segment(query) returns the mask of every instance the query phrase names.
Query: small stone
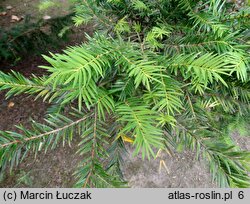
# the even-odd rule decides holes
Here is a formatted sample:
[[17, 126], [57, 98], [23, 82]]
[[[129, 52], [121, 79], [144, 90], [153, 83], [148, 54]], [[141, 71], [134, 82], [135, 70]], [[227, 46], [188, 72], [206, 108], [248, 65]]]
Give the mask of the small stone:
[[6, 7], [7, 10], [11, 10], [13, 7], [9, 5], [9, 6]]
[[0, 16], [5, 16], [7, 13], [8, 12], [0, 12]]
[[51, 16], [46, 15], [44, 16], [43, 17], [44, 20], [48, 20], [51, 19]]
[[15, 103], [13, 102], [9, 102], [8, 107], [9, 108], [10, 108], [14, 107]]
[[14, 15], [12, 15], [11, 18], [11, 22], [17, 22], [15, 21], [20, 22], [18, 21], [22, 20], [22, 18]]

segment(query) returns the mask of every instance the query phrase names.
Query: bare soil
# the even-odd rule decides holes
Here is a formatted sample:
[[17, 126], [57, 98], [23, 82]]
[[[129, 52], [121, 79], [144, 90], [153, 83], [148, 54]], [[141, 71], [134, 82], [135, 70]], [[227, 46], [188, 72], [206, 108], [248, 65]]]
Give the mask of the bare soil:
[[[71, 5], [69, 0], [53, 0], [54, 3], [55, 1], [55, 5], [45, 10], [39, 10], [39, 6], [42, 1], [40, 0], [1, 0], [0, 5], [0, 12], [7, 12], [7, 14], [2, 16], [0, 16], [0, 27], [4, 25], [4, 28], [10, 28], [16, 25], [25, 22], [23, 21], [15, 22], [11, 22], [11, 16], [14, 15], [20, 18], [28, 18], [30, 22], [35, 22], [45, 16], [50, 16], [51, 18], [61, 16], [67, 15], [70, 11]], [[13, 8], [9, 9], [6, 8], [10, 6]]]

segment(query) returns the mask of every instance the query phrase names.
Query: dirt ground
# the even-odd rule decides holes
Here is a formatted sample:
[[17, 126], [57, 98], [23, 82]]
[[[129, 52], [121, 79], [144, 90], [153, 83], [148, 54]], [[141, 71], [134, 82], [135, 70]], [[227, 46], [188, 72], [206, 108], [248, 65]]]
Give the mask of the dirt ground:
[[[42, 1], [40, 0], [1, 0], [0, 3], [0, 12], [6, 12], [6, 15], [4, 15], [0, 16], [0, 26], [4, 26], [4, 28], [11, 28], [11, 27], [16, 25], [17, 24], [25, 22], [22, 20], [18, 22], [11, 22], [11, 18], [13, 14], [19, 18], [25, 18], [29, 19], [29, 22], [35, 22], [45, 16], [50, 16], [51, 18], [59, 16], [63, 16], [69, 13], [70, 11], [71, 5], [69, 0], [53, 0], [54, 3], [55, 1], [55, 5], [45, 10], [41, 10], [40, 11], [39, 6]], [[9, 6], [13, 7], [9, 10], [8, 8]]]
[[[148, 161], [144, 161], [139, 157], [132, 157], [132, 149], [128, 147], [129, 153], [125, 159], [125, 163], [123, 167], [123, 172], [125, 177], [128, 182], [130, 187], [136, 188], [141, 187], [166, 187], [170, 188], [179, 187], [216, 187], [215, 183], [211, 182], [210, 174], [203, 161], [196, 161], [194, 158], [195, 156], [193, 152], [187, 151], [170, 156], [162, 153], [161, 158], [166, 163], [166, 168], [159, 169], [160, 159]], [[0, 187], [72, 187], [75, 181], [72, 175], [77, 167], [77, 163], [83, 159], [75, 154], [79, 138], [75, 137], [71, 147], [67, 145], [64, 147], [59, 147], [46, 153], [40, 152], [35, 159], [33, 155], [28, 155], [22, 163], [11, 173], [7, 172], [0, 180]], [[5, 100], [3, 91], [0, 95], [0, 130], [16, 130], [15, 125], [21, 124], [28, 128], [31, 118], [42, 122], [47, 109], [49, 105], [39, 100], [35, 101], [32, 97], [27, 98], [25, 95], [18, 96]], [[30, 76], [33, 73], [37, 75], [47, 74], [41, 69], [36, 68], [47, 63], [39, 56], [33, 56], [26, 59], [23, 59], [14, 66], [10, 63], [0, 62], [0, 70], [7, 72], [11, 69], [21, 72], [26, 76]], [[44, 15], [39, 13], [37, 5], [38, 0], [4, 0], [0, 2], [0, 8], [4, 9], [9, 5], [13, 6], [14, 11], [16, 15], [32, 15], [35, 19]], [[242, 148], [250, 150], [250, 137], [241, 137], [235, 132], [233, 136]], [[71, 44], [79, 43], [83, 36], [76, 38], [74, 35]], [[46, 15], [52, 15], [54, 10], [46, 12]], [[68, 11], [66, 10], [55, 15], [61, 15]], [[8, 15], [2, 23], [7, 22]], [[61, 1], [67, 4], [67, 0]], [[1, 18], [0, 16], [0, 24], [1, 26]]]

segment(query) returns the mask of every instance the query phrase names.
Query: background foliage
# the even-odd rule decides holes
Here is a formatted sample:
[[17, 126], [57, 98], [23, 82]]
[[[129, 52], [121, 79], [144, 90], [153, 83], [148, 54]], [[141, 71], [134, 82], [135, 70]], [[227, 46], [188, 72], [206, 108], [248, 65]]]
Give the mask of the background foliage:
[[72, 21], [71, 18], [73, 14], [68, 15], [47, 20], [40, 20], [35, 23], [30, 22], [28, 17], [24, 21], [24, 23], [15, 26], [10, 29], [1, 28], [0, 33], [0, 60], [15, 60], [21, 57], [35, 52], [40, 53], [48, 48], [52, 49], [59, 45], [63, 40], [67, 40], [67, 37], [70, 29], [65, 29], [72, 25]]

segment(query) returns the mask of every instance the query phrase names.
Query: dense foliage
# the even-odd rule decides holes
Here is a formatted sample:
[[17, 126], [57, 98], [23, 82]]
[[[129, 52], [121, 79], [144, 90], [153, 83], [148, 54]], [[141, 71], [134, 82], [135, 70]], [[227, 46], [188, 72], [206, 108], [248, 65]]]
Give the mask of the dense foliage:
[[[76, 187], [120, 187], [125, 185], [120, 168], [125, 150], [124, 141], [133, 143], [135, 155], [142, 154], [142, 159], [155, 157], [156, 152], [163, 149], [169, 150], [189, 148], [197, 152], [197, 158], [203, 157], [207, 162], [214, 180], [221, 186], [242, 187], [249, 187], [250, 153], [242, 150], [236, 145], [226, 128], [231, 122], [243, 120], [249, 116], [250, 89], [249, 72], [249, 8], [243, 8], [239, 11], [234, 9], [233, 5], [222, 0], [110, 0], [104, 1], [76, 0], [75, 16], [73, 20], [77, 26], [84, 23], [91, 23], [96, 29], [96, 34], [92, 37], [88, 37], [88, 41], [80, 46], [70, 47], [61, 54], [52, 54], [44, 57], [51, 65], [41, 67], [49, 72], [49, 76], [28, 78], [14, 72], [7, 74], [0, 72], [0, 90], [8, 90], [7, 97], [17, 94], [25, 93], [41, 97], [51, 103], [44, 125], [32, 120], [32, 129], [28, 130], [21, 126], [19, 132], [0, 131], [0, 165], [3, 171], [9, 162], [13, 166], [21, 161], [28, 151], [39, 152], [66, 142], [71, 143], [73, 137], [82, 137], [78, 153], [84, 157], [75, 175], [78, 180]], [[70, 112], [65, 112], [67, 106], [72, 108]]]
[[68, 38], [69, 31], [72, 25], [72, 13], [62, 17], [53, 18], [48, 20], [40, 20], [34, 23], [32, 23], [28, 17], [25, 18], [23, 23], [14, 26], [10, 28], [4, 28], [0, 26], [0, 60], [7, 60], [11, 61], [18, 60], [22, 57], [28, 54], [36, 53], [40, 53], [45, 50], [49, 48], [53, 48], [58, 47], [62, 41], [66, 41]]

